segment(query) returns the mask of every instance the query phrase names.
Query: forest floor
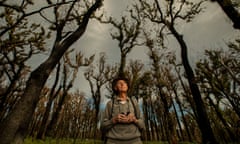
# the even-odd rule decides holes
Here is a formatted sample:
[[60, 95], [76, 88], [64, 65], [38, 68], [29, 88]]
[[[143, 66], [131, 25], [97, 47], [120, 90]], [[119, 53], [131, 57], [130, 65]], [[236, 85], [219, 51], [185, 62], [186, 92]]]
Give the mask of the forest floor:
[[[104, 143], [100, 140], [87, 140], [89, 139], [84, 140], [76, 139], [77, 140], [69, 139], [54, 139], [38, 140], [30, 138], [28, 138], [24, 140], [24, 144], [102, 144]], [[144, 141], [143, 144], [168, 144], [168, 142], [154, 141]], [[193, 144], [195, 143], [185, 142], [181, 142], [178, 144]]]

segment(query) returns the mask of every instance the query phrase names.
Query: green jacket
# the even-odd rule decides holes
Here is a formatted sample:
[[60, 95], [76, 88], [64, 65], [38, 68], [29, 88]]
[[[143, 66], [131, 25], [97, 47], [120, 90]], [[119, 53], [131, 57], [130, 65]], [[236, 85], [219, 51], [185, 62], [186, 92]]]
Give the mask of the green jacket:
[[[132, 98], [132, 102], [130, 98], [127, 98], [127, 102], [125, 104], [121, 104], [119, 100], [116, 98], [114, 98], [114, 99], [107, 102], [104, 114], [103, 119], [101, 123], [101, 130], [105, 131], [106, 133], [106, 137], [109, 138], [119, 140], [130, 140], [139, 137], [141, 137], [141, 133], [140, 130], [145, 129], [145, 125], [142, 116], [141, 112], [140, 114], [139, 106], [136, 99]], [[132, 123], [126, 124], [116, 123], [118, 124], [113, 124], [112, 119], [114, 117], [120, 113], [126, 113], [129, 112], [134, 113], [136, 117], [138, 120], [137, 124]], [[135, 105], [135, 109], [134, 107]]]

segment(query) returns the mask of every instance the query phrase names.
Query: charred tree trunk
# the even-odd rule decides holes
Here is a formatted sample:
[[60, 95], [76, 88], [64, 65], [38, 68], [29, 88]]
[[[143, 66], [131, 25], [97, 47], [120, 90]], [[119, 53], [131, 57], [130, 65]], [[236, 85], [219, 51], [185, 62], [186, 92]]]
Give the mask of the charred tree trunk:
[[[231, 130], [231, 128], [230, 128], [228, 123], [227, 122], [224, 118], [222, 114], [221, 113], [221, 112], [218, 107], [219, 106], [215, 105], [213, 101], [209, 95], [208, 94], [207, 99], [208, 99], [210, 104], [214, 109], [216, 113], [216, 115], [217, 115], [219, 119], [222, 123], [224, 127], [228, 133], [231, 140], [232, 141], [237, 141], [237, 137], [236, 134], [234, 134]], [[226, 142], [227, 144], [227, 141]]]
[[173, 26], [169, 25], [167, 25], [169, 29], [174, 36], [177, 40], [181, 47], [181, 57], [184, 69], [187, 76], [187, 78], [192, 94], [196, 106], [197, 116], [197, 122], [201, 131], [202, 135], [202, 143], [215, 144], [217, 144], [217, 142], [214, 135], [211, 127], [210, 122], [208, 118], [205, 106], [201, 97], [200, 91], [197, 84], [196, 83], [194, 74], [192, 69], [189, 63], [188, 58], [187, 50], [187, 46], [183, 39], [183, 38], [176, 30]]
[[50, 74], [54, 68], [60, 60], [63, 55], [73, 43], [81, 37], [84, 33], [88, 24], [90, 17], [101, 4], [102, 0], [98, 0], [85, 14], [83, 18], [82, 22], [79, 26], [74, 32], [61, 42], [56, 43], [48, 59], [40, 65], [37, 69], [32, 72], [28, 81], [27, 82], [25, 91], [20, 101], [18, 102], [13, 110], [3, 122], [1, 123], [0, 128], [1, 133], [0, 134], [1, 144], [9, 144], [13, 142], [16, 143], [22, 143], [27, 134], [28, 127], [38, 101], [39, 101], [39, 95], [47, 80]]
[[36, 138], [39, 139], [44, 139], [46, 130], [48, 125], [47, 123], [48, 123], [49, 116], [51, 109], [52, 103], [54, 99], [57, 95], [59, 91], [56, 91], [58, 92], [54, 94], [55, 89], [57, 85], [59, 78], [60, 68], [60, 64], [58, 64], [57, 69], [56, 78], [53, 86], [49, 95], [49, 101], [48, 99], [46, 109], [45, 111], [42, 122], [41, 123], [40, 128], [37, 134]]
[[213, 0], [211, 1], [216, 1], [220, 6], [225, 13], [233, 23], [233, 27], [236, 29], [240, 29], [240, 14], [237, 10], [236, 7], [235, 9], [231, 1], [232, 0]]
[[[178, 95], [176, 89], [174, 89], [174, 92], [176, 97], [176, 101], [178, 105], [182, 116], [183, 122], [184, 125], [187, 133], [188, 139], [188, 141], [192, 142], [193, 140], [188, 127], [187, 125], [186, 118], [185, 120], [183, 109]], [[187, 92], [181, 77], [180, 74], [180, 73], [177, 69], [176, 64], [175, 66], [175, 70], [182, 86], [185, 92]], [[192, 106], [191, 106], [195, 115], [196, 115], [195, 108]]]

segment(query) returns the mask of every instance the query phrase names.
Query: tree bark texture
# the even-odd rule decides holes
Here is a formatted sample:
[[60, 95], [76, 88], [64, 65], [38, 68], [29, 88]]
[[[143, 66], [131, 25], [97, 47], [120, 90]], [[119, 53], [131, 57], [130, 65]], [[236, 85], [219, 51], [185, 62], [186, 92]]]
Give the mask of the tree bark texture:
[[101, 6], [102, 0], [97, 0], [89, 9], [85, 14], [83, 18], [82, 22], [74, 32], [61, 42], [57, 42], [52, 51], [48, 59], [44, 62], [35, 70], [31, 74], [26, 86], [26, 88], [22, 97], [13, 110], [3, 122], [1, 123], [0, 128], [1, 133], [0, 134], [0, 143], [3, 144], [18, 143], [22, 143], [27, 134], [28, 127], [30, 122], [36, 106], [39, 99], [39, 95], [42, 89], [50, 74], [61, 58], [71, 45], [83, 35], [85, 31], [91, 15]]
[[232, 0], [216, 0], [217, 2], [225, 13], [233, 23], [233, 27], [236, 29], [240, 29], [240, 13], [236, 10], [238, 9], [235, 9], [231, 1]]
[[196, 83], [194, 74], [192, 69], [189, 63], [188, 58], [187, 50], [187, 46], [183, 39], [183, 38], [176, 30], [173, 26], [169, 25], [168, 26], [169, 29], [177, 40], [180, 45], [181, 49], [181, 57], [182, 61], [187, 77], [187, 78], [192, 94], [196, 106], [197, 116], [197, 122], [201, 131], [202, 137], [202, 143], [207, 144], [217, 144], [217, 142], [214, 135], [211, 127], [210, 122], [208, 118], [205, 106], [201, 97], [200, 91]]

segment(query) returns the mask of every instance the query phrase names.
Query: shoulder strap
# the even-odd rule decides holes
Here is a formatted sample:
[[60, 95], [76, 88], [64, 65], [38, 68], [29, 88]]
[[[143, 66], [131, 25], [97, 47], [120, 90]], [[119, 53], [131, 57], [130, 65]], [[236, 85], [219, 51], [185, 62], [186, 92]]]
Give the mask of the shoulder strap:
[[110, 120], [112, 117], [113, 110], [114, 104], [114, 96], [112, 96], [111, 101], [112, 102], [111, 105], [111, 115]]
[[136, 98], [133, 99], [133, 95], [130, 99], [132, 104], [133, 104], [134, 109], [134, 113], [135, 113], [137, 119], [141, 118], [140, 117], [140, 111]]

